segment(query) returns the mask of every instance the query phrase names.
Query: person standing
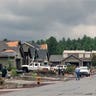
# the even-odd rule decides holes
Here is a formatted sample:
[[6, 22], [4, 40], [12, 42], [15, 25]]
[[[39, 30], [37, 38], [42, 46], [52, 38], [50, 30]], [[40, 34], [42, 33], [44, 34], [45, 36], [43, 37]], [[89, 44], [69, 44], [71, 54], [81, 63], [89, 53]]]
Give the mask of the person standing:
[[76, 80], [80, 80], [80, 69], [78, 65], [75, 69]]
[[59, 65], [58, 67], [58, 74], [60, 77], [61, 73], [61, 69]]
[[7, 75], [7, 69], [5, 65], [2, 69], [2, 77], [4, 77], [4, 79]]

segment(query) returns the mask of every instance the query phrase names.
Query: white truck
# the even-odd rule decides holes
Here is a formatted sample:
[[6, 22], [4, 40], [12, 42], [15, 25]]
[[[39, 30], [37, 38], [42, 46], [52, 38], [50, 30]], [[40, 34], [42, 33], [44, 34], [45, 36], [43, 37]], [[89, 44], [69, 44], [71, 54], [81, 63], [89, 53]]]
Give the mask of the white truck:
[[52, 67], [51, 66], [51, 70], [55, 71], [59, 69], [65, 69], [66, 71], [67, 67], [66, 65], [57, 65]]
[[42, 63], [38, 62], [31, 62], [30, 64], [26, 65], [22, 65], [22, 69], [25, 73], [26, 72], [37, 70], [44, 70], [42, 69], [50, 70], [50, 66], [47, 64]]

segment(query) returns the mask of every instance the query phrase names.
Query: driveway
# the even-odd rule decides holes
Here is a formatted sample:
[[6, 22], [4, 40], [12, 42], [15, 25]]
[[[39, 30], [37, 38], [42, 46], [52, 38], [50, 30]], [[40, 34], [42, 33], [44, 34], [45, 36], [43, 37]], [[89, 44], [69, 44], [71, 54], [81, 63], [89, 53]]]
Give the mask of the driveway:
[[82, 79], [77, 81], [75, 80], [76, 79], [72, 80], [66, 82], [62, 81], [57, 82], [54, 84], [44, 86], [40, 87], [30, 88], [17, 91], [5, 94], [0, 95], [1, 96], [96, 96], [96, 75], [94, 75], [94, 76], [82, 78]]

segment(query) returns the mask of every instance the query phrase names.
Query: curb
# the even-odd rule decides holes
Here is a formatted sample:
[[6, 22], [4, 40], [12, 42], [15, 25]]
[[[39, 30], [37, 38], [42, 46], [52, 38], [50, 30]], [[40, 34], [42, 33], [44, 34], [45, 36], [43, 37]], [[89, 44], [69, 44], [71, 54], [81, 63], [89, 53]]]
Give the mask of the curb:
[[0, 92], [5, 92], [16, 91], [24, 89], [25, 88], [21, 88], [19, 89], [0, 89]]

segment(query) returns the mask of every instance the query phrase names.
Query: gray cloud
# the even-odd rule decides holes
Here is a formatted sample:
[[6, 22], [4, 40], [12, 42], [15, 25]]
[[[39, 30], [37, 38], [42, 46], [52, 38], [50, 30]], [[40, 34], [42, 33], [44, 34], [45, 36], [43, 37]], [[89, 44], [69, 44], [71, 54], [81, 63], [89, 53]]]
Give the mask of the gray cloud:
[[[96, 22], [95, 24], [96, 18], [96, 4], [95, 6], [96, 2], [95, 0], [6, 0], [0, 0], [0, 33], [2, 34], [0, 37], [1, 39], [6, 38], [11, 39], [28, 40], [32, 40], [45, 39], [50, 37], [51, 36], [55, 36], [58, 40], [62, 38], [63, 37], [67, 38], [69, 37], [73, 39], [74, 38], [82, 37], [85, 34], [89, 36], [93, 37], [96, 35], [95, 32]], [[91, 33], [94, 32], [94, 35]]]

